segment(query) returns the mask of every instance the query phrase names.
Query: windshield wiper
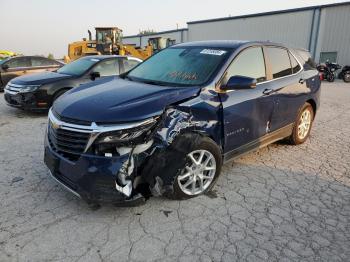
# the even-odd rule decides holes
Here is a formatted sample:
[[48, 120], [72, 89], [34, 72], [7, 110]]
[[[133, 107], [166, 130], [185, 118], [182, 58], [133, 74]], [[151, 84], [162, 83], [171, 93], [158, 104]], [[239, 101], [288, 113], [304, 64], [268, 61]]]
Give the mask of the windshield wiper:
[[151, 80], [139, 80], [143, 83], [154, 85], [163, 86], [168, 86], [170, 85], [162, 82]]
[[128, 79], [130, 81], [134, 81], [131, 77], [126, 74], [127, 75], [124, 75], [120, 78], [124, 79]]

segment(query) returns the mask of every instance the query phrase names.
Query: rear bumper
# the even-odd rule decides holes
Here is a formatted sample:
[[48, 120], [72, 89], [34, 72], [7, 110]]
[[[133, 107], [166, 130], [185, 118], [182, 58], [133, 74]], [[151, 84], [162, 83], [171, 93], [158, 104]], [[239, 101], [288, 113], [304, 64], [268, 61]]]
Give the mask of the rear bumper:
[[139, 194], [132, 196], [128, 198], [123, 194], [116, 190], [116, 176], [123, 164], [128, 158], [128, 156], [118, 157], [104, 157], [89, 155], [82, 155], [77, 161], [73, 162], [66, 159], [52, 149], [46, 135], [45, 142], [45, 150], [44, 161], [47, 167], [49, 168], [51, 176], [67, 190], [89, 203], [111, 203], [119, 205], [137, 205], [143, 203], [145, 200], [143, 196]]

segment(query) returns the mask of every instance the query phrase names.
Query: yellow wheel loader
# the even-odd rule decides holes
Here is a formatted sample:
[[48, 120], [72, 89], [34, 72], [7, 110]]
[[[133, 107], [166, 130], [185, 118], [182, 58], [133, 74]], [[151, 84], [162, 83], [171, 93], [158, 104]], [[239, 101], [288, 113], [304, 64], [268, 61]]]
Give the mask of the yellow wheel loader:
[[89, 29], [89, 36], [89, 40], [83, 39], [83, 41], [73, 42], [68, 45], [68, 55], [64, 59], [66, 63], [87, 55], [102, 55], [106, 54], [107, 55], [112, 54], [133, 56], [138, 58], [144, 60], [151, 56], [154, 53], [175, 43], [175, 40], [168, 39], [160, 37], [150, 38], [148, 44], [145, 48], [138, 48], [133, 45], [129, 44], [122, 44], [122, 30], [117, 27], [95, 27], [96, 35], [96, 40], [92, 40], [92, 35]]
[[143, 49], [134, 47], [133, 45], [124, 45], [122, 42], [122, 30], [116, 27], [96, 27], [96, 40], [92, 40], [92, 36], [90, 31], [88, 31], [89, 35], [89, 40], [84, 39], [81, 41], [73, 42], [68, 45], [68, 56], [65, 57], [65, 62], [69, 62], [79, 58], [83, 56], [92, 55], [108, 55], [112, 54], [121, 55], [128, 55], [133, 56], [139, 58], [143, 60], [147, 58], [153, 54], [152, 46], [149, 45]]

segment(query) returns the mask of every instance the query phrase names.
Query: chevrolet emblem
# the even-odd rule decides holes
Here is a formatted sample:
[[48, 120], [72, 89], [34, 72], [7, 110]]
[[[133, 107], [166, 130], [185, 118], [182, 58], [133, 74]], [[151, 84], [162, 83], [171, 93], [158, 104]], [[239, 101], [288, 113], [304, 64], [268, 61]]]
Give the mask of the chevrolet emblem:
[[51, 122], [51, 126], [53, 129], [57, 129], [60, 128], [60, 125], [52, 121], [49, 122]]

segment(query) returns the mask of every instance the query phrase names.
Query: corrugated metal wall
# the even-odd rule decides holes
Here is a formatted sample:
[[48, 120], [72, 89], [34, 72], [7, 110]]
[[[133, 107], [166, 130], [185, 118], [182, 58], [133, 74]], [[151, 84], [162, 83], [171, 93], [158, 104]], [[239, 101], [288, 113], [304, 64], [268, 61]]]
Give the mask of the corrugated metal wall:
[[138, 36], [134, 36], [132, 37], [124, 37], [123, 39], [123, 43], [126, 44], [131, 44], [135, 45], [139, 47], [140, 45], [140, 37]]
[[350, 5], [345, 6], [329, 7], [322, 9], [321, 13], [321, 17], [319, 33], [317, 44], [316, 53], [316, 61], [318, 61], [320, 57], [320, 52], [337, 52], [337, 62], [342, 65], [350, 65]]
[[313, 13], [313, 9], [304, 11], [255, 17], [243, 18], [228, 20], [189, 24], [189, 41], [222, 39], [239, 40], [268, 40], [281, 43], [285, 43], [296, 47], [309, 48], [310, 37]]

